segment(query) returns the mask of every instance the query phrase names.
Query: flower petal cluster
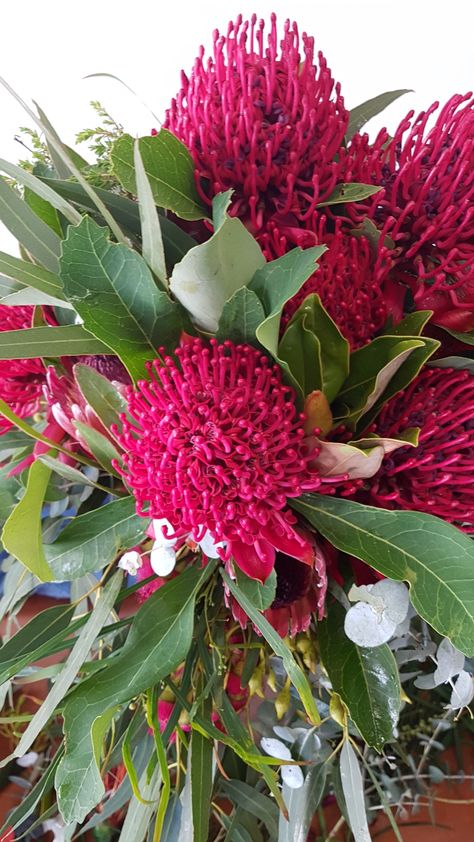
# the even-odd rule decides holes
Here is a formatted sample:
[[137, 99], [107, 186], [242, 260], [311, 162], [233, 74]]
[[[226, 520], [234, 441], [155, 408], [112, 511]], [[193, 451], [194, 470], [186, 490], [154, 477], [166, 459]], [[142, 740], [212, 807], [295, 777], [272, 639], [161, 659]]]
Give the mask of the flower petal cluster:
[[[149, 364], [150, 381], [140, 381], [137, 390], [128, 389], [128, 416], [123, 418], [123, 431], [117, 434], [124, 451], [124, 477], [136, 497], [138, 511], [157, 519], [165, 518], [172, 524], [176, 535], [190, 535], [198, 543], [207, 532], [215, 542], [226, 542], [218, 551], [221, 558], [233, 558], [246, 574], [264, 581], [273, 568], [276, 550], [313, 564], [311, 547], [295, 527], [296, 519], [287, 506], [288, 498], [298, 497], [305, 491], [322, 490], [324, 481], [312, 464], [315, 453], [313, 442], [304, 438], [303, 417], [295, 410], [293, 390], [282, 383], [280, 369], [253, 347], [212, 340], [208, 345], [197, 338], [177, 349], [174, 356]], [[332, 490], [339, 481], [337, 477], [329, 480], [324, 489]]]
[[[27, 418], [33, 416], [41, 407], [43, 396], [43, 385], [45, 381], [45, 367], [40, 359], [17, 359], [0, 361], [0, 398], [5, 401], [20, 418]], [[0, 305], [0, 331], [6, 331], [26, 329], [31, 327], [33, 317], [34, 307], [30, 306], [14, 306]], [[0, 435], [11, 428], [11, 422], [0, 415]]]
[[389, 233], [395, 245], [394, 254], [398, 277], [411, 289], [417, 308], [435, 308], [435, 322], [461, 330], [474, 328], [474, 100], [471, 94], [453, 96], [440, 110], [432, 127], [429, 122], [439, 107], [437, 102], [414, 119], [411, 111], [400, 124], [391, 139], [385, 128], [380, 132], [374, 144], [370, 144], [367, 135], [355, 135], [347, 151], [341, 149], [340, 158], [343, 180], [381, 185], [383, 189], [365, 202], [348, 204], [345, 211], [358, 223], [368, 216], [380, 228], [389, 222]]
[[241, 16], [229, 26], [225, 37], [214, 31], [214, 55], [205, 61], [202, 47], [189, 78], [183, 72], [181, 89], [167, 113], [165, 124], [189, 149], [195, 162], [197, 187], [208, 205], [217, 193], [233, 188], [234, 192], [232, 213], [249, 223], [255, 235], [275, 213], [283, 218], [290, 216], [299, 225], [314, 213], [318, 203], [330, 195], [337, 181], [337, 165], [334, 160], [344, 136], [348, 120], [339, 84], [335, 84], [323, 54], [318, 53], [315, 65], [314, 39], [303, 34], [301, 41], [296, 24], [285, 23], [283, 37], [278, 45], [276, 16], [272, 15], [269, 34], [264, 33], [264, 22], [253, 15], [250, 21], [243, 21]]
[[386, 404], [373, 428], [374, 432], [383, 436], [395, 436], [408, 427], [420, 427], [418, 448], [400, 448], [385, 459], [379, 472], [370, 482], [370, 503], [387, 508], [410, 509], [432, 514], [451, 522], [468, 532], [474, 532], [474, 376], [466, 369], [433, 368], [424, 369], [410, 385]]

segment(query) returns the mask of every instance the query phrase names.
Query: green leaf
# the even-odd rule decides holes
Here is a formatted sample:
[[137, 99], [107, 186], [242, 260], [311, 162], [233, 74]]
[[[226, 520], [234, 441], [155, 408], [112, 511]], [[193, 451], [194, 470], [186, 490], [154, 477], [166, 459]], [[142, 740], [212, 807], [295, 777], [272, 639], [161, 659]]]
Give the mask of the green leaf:
[[380, 113], [393, 102], [405, 94], [412, 92], [412, 89], [401, 89], [387, 92], [386, 92], [368, 100], [350, 110], [348, 128], [344, 137], [347, 144], [358, 131], [371, 119]]
[[0, 220], [32, 256], [46, 269], [53, 273], [57, 273], [59, 268], [59, 259], [61, 240], [51, 229], [48, 225], [41, 220], [18, 195], [15, 190], [8, 186], [4, 179], [0, 177]]
[[243, 571], [236, 567], [236, 580], [239, 587], [244, 594], [259, 611], [263, 611], [270, 607], [275, 598], [277, 581], [276, 570], [272, 571], [263, 584], [260, 582], [247, 576]]
[[33, 813], [43, 797], [52, 790], [56, 769], [62, 756], [62, 748], [60, 747], [57, 751], [53, 759], [44, 773], [24, 797], [22, 797], [21, 802], [8, 815], [7, 819], [0, 829], [0, 834], [4, 834], [8, 828], [14, 830], [24, 823], [27, 818]]
[[[44, 728], [73, 683], [80, 668], [86, 659], [95, 640], [108, 618], [119, 592], [123, 578], [122, 570], [118, 570], [97, 599], [93, 609], [74, 646], [56, 679], [52, 688], [41, 706], [37, 711], [22, 736], [20, 741], [15, 749], [14, 756], [19, 757], [28, 751], [33, 743]], [[56, 779], [63, 762], [63, 758], [56, 773]], [[91, 679], [98, 682], [94, 674]], [[104, 717], [108, 714], [105, 710]]]
[[62, 240], [63, 237], [63, 231], [58, 211], [48, 202], [26, 187], [23, 192], [23, 198], [26, 203], [42, 221], [46, 223]]
[[[156, 136], [143, 137], [139, 139], [139, 149], [146, 173], [157, 205], [170, 210], [183, 219], [192, 220], [201, 219], [208, 215], [195, 188], [194, 165], [190, 154], [185, 145], [166, 129], [162, 129]], [[111, 159], [114, 172], [127, 192], [137, 195], [137, 190], [134, 163], [134, 140], [130, 135], [124, 134], [114, 144], [111, 154]]]
[[436, 359], [429, 363], [429, 367], [442, 368], [467, 369], [472, 374], [474, 374], [474, 359], [460, 356], [451, 356], [440, 359]]
[[354, 837], [355, 842], [371, 842], [371, 837], [368, 826], [364, 792], [364, 786], [360, 768], [356, 754], [348, 738], [346, 736], [340, 754], [340, 770], [342, 789], [347, 810], [349, 825]]
[[174, 346], [178, 343], [182, 322], [178, 305], [170, 300], [166, 293], [158, 290], [149, 269], [140, 255], [124, 245], [111, 243], [106, 230], [86, 217], [77, 228], [70, 228], [64, 244], [61, 262], [61, 273], [65, 293], [83, 320], [85, 327], [119, 356], [133, 378], [146, 375], [145, 361], [156, 358], [159, 345]]
[[[39, 266], [4, 253], [0, 251], [0, 273], [26, 287], [31, 287], [52, 297], [58, 299], [65, 299], [62, 283], [58, 275], [48, 271]], [[6, 294], [10, 294], [11, 290]]]
[[193, 842], [208, 842], [210, 811], [213, 787], [213, 755], [214, 751], [213, 742], [195, 729], [191, 734], [190, 753], [190, 777], [192, 810]]
[[328, 605], [328, 617], [318, 625], [318, 638], [321, 657], [335, 692], [337, 692], [348, 708], [352, 719], [367, 744], [381, 752], [385, 743], [392, 739], [394, 729], [397, 725], [401, 702], [401, 689], [397, 666], [393, 654], [387, 645], [367, 649], [359, 647], [346, 636], [344, 629], [345, 610], [337, 601]]
[[26, 287], [19, 287], [8, 295], [0, 299], [0, 303], [5, 306], [43, 306], [47, 305], [67, 309], [73, 311], [72, 305], [65, 301], [58, 298], [55, 298], [37, 290]]
[[76, 209], [71, 206], [68, 202], [51, 188], [30, 172], [1, 158], [0, 159], [0, 170], [8, 175], [55, 209], [61, 212], [68, 221], [74, 225], [81, 221], [81, 216]]
[[[265, 265], [265, 259], [259, 245], [239, 219], [227, 216], [209, 240], [192, 248], [174, 268], [170, 282], [170, 288], [175, 296], [187, 310], [196, 325], [206, 331], [214, 332], [218, 330], [219, 321], [225, 304], [241, 286], [247, 286], [252, 279], [257, 269]], [[220, 195], [214, 201], [220, 201]]]
[[109, 380], [90, 366], [77, 363], [74, 367], [75, 379], [85, 400], [93, 410], [108, 431], [114, 425], [120, 426], [120, 415], [126, 411], [127, 404], [125, 399]]
[[419, 310], [408, 314], [399, 322], [395, 326], [391, 323], [384, 329], [383, 334], [392, 336], [413, 337], [420, 336], [424, 328], [429, 321], [433, 313], [431, 310]]
[[466, 332], [462, 332], [447, 328], [443, 326], [443, 330], [445, 330], [451, 336], [469, 346], [474, 346], [474, 330]]
[[266, 317], [257, 330], [257, 338], [260, 343], [278, 362], [278, 348], [281, 314], [284, 306], [299, 290], [304, 283], [318, 267], [316, 262], [326, 249], [325, 245], [303, 250], [297, 247], [282, 257], [268, 263], [256, 272], [248, 286], [250, 290], [256, 293], [263, 305]]
[[283, 790], [283, 795], [289, 816], [287, 821], [280, 813], [278, 842], [307, 842], [309, 832], [312, 820], [321, 801], [326, 784], [327, 768], [325, 762], [310, 766], [306, 774], [303, 786], [293, 790], [284, 783]]
[[224, 305], [219, 321], [217, 336], [218, 340], [222, 342], [228, 339], [236, 344], [240, 343], [256, 345], [256, 334], [258, 327], [265, 319], [265, 313], [261, 302], [256, 293], [246, 287], [240, 287]]
[[349, 373], [349, 344], [328, 314], [317, 293], [308, 296], [292, 318], [283, 336], [278, 349], [278, 357], [287, 362], [295, 379], [300, 383], [304, 396], [315, 390], [322, 390], [330, 404], [334, 400]]
[[[137, 236], [141, 236], [141, 229], [138, 203], [126, 197], [97, 187], [95, 192], [104, 204], [113, 214], [119, 223], [131, 233]], [[169, 270], [197, 243], [193, 238], [165, 216], [160, 213], [160, 223], [167, 264]], [[80, 184], [70, 181], [60, 181], [44, 178], [43, 180], [46, 184], [53, 185], [55, 190], [83, 209], [96, 212], [96, 206]]]
[[52, 471], [39, 461], [34, 461], [29, 470], [27, 485], [24, 495], [11, 513], [4, 525], [1, 538], [4, 548], [24, 565], [30, 571], [42, 581], [52, 581], [52, 573], [45, 557], [42, 538], [41, 517], [44, 499]]
[[377, 414], [382, 405], [411, 382], [422, 366], [439, 346], [438, 341], [423, 337], [381, 336], [351, 354], [349, 375], [339, 392], [333, 411], [335, 422], [341, 422], [352, 425], [357, 425], [358, 429], [366, 428]]
[[75, 611], [75, 606], [61, 604], [45, 609], [35, 616], [0, 648], [0, 664], [2, 668], [23, 657], [48, 641], [58, 633], [66, 629]]
[[362, 201], [381, 190], [380, 186], [352, 182], [350, 183], [343, 183], [336, 185], [331, 195], [323, 202], [316, 204], [318, 208], [351, 202]]
[[289, 503], [299, 512], [338, 549], [362, 560], [384, 575], [397, 581], [405, 581], [409, 584], [411, 601], [417, 612], [437, 631], [451, 640], [454, 645], [468, 656], [474, 655], [474, 542], [465, 534], [451, 525], [431, 515], [408, 511], [389, 511], [323, 495], [307, 494]]
[[57, 771], [56, 786], [59, 807], [65, 822], [83, 821], [88, 812], [99, 802], [105, 792], [93, 751], [92, 729], [95, 721], [169, 675], [183, 661], [190, 646], [193, 632], [195, 599], [201, 587], [213, 571], [213, 565], [209, 564], [202, 572], [190, 567], [154, 593], [140, 608], [136, 614], [125, 645], [107, 668], [106, 679], [99, 680], [93, 675], [76, 688], [69, 697], [63, 710], [66, 753]]
[[221, 575], [228, 589], [270, 646], [276, 655], [282, 658], [284, 668], [291, 682], [299, 694], [304, 707], [311, 722], [315, 725], [321, 721], [312, 692], [311, 688], [306, 676], [297, 663], [291, 651], [282, 639], [262, 614], [254, 605], [237, 584], [230, 577], [225, 570], [221, 570]]
[[99, 489], [109, 491], [109, 489], [107, 489], [91, 479], [84, 473], [68, 464], [46, 454], [40, 454], [37, 458], [58, 475], [72, 483]]
[[221, 787], [223, 791], [230, 799], [232, 803], [238, 806], [264, 823], [269, 833], [271, 838], [276, 838], [278, 831], [278, 820], [279, 812], [275, 803], [267, 796], [261, 793], [253, 787], [243, 781], [237, 780], [228, 780], [223, 782]]
[[147, 264], [166, 289], [168, 285], [164, 251], [159, 218], [150, 185], [144, 167], [139, 148], [139, 142], [137, 138], [134, 145], [134, 160], [141, 227], [142, 245], [142, 254]]
[[54, 543], [45, 546], [45, 555], [56, 581], [70, 581], [108, 566], [120, 553], [140, 543], [145, 536], [149, 520], [135, 514], [135, 498], [129, 497], [108, 503], [90, 512], [74, 517], [68, 525], [63, 529]]
[[113, 463], [115, 460], [121, 462], [121, 455], [117, 449], [107, 436], [84, 422], [74, 421], [74, 425], [86, 443], [88, 448], [98, 463], [110, 474], [117, 476], [117, 470]]
[[0, 360], [21, 358], [26, 359], [40, 357], [51, 357], [85, 355], [108, 354], [112, 353], [109, 347], [98, 340], [81, 325], [69, 325], [64, 327], [37, 327], [26, 329], [0, 332]]

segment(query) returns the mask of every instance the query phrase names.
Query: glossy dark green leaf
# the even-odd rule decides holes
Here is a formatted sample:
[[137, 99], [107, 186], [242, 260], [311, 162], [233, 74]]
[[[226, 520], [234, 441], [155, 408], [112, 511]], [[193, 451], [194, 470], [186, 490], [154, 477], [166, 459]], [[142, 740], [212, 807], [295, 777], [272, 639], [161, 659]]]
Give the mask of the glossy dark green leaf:
[[63, 529], [54, 543], [45, 546], [45, 555], [56, 581], [69, 581], [106, 567], [122, 551], [126, 551], [142, 541], [150, 520], [136, 515], [134, 498], [130, 497], [111, 502], [90, 512], [74, 517], [68, 525]]
[[4, 179], [0, 177], [0, 220], [32, 256], [46, 269], [53, 273], [57, 273], [59, 268], [59, 259], [61, 240], [55, 232], [35, 214], [19, 196], [15, 190], [9, 186]]
[[[197, 192], [194, 176], [194, 165], [190, 154], [186, 147], [169, 131], [162, 129], [157, 135], [139, 138], [139, 147], [145, 170], [157, 205], [172, 211], [183, 219], [192, 220], [201, 219], [208, 215]], [[134, 141], [130, 135], [125, 134], [116, 141], [112, 149], [111, 158], [114, 172], [127, 192], [136, 195], [136, 186], [133, 149]]]
[[259, 326], [265, 319], [265, 313], [261, 302], [256, 293], [245, 286], [236, 291], [233, 295], [224, 305], [219, 322], [217, 337], [219, 341], [229, 340], [235, 343], [243, 343], [257, 346], [256, 333]]
[[412, 92], [411, 89], [399, 89], [381, 94], [366, 101], [352, 109], [349, 114], [349, 122], [345, 138], [347, 144], [358, 131], [371, 119], [379, 114], [393, 102], [405, 94]]
[[333, 410], [334, 419], [357, 427], [358, 431], [367, 427], [385, 402], [411, 382], [422, 366], [439, 346], [438, 341], [423, 337], [381, 336], [351, 354], [349, 375], [339, 391]]
[[84, 398], [108, 431], [114, 425], [120, 425], [120, 414], [126, 412], [127, 404], [125, 399], [109, 380], [90, 366], [77, 363], [74, 368], [75, 379]]
[[190, 646], [193, 632], [195, 598], [214, 568], [209, 564], [203, 572], [191, 567], [154, 593], [140, 608], [136, 614], [125, 645], [98, 682], [94, 675], [87, 679], [70, 694], [63, 711], [66, 752], [56, 774], [56, 786], [59, 808], [66, 822], [83, 821], [86, 815], [102, 798], [104, 789], [93, 748], [97, 741], [97, 725], [102, 729], [118, 707], [167, 676], [183, 661]]
[[380, 191], [381, 187], [367, 184], [351, 182], [352, 183], [343, 183], [336, 185], [331, 195], [324, 201], [317, 205], [318, 208], [351, 202], [361, 201]]
[[410, 588], [410, 598], [417, 612], [439, 633], [449, 638], [456, 647], [469, 656], [474, 655], [474, 542], [465, 534], [453, 526], [433, 516], [411, 511], [389, 511], [323, 495], [307, 494], [289, 503], [299, 512], [337, 548], [364, 561], [384, 575], [397, 581], [406, 581]]
[[0, 360], [23, 358], [50, 357], [104, 354], [112, 353], [109, 347], [104, 344], [80, 325], [70, 325], [63, 327], [36, 327], [27, 329], [11, 331], [4, 331], [0, 333]]
[[392, 739], [394, 729], [397, 725], [401, 702], [401, 689], [397, 666], [393, 654], [387, 645], [367, 649], [359, 647], [346, 636], [344, 629], [345, 610], [337, 601], [328, 604], [326, 620], [318, 624], [318, 638], [321, 657], [334, 689], [342, 699], [348, 708], [352, 719], [366, 742], [371, 746], [380, 751], [385, 743]]
[[54, 577], [45, 557], [42, 536], [41, 515], [47, 489], [51, 476], [51, 470], [41, 462], [35, 460], [29, 470], [27, 484], [24, 495], [11, 513], [4, 525], [1, 538], [3, 545], [7, 551], [21, 562], [27, 569], [42, 581], [50, 581]]
[[156, 349], [161, 345], [175, 347], [178, 342], [182, 324], [180, 306], [171, 300], [165, 292], [158, 290], [148, 267], [138, 253], [121, 244], [112, 244], [106, 231], [86, 216], [78, 227], [69, 229], [68, 236], [64, 242], [61, 263], [61, 275], [66, 295], [84, 321], [85, 327], [118, 355], [134, 379], [146, 375], [145, 362], [156, 357]]
[[308, 296], [290, 321], [279, 345], [278, 352], [279, 358], [287, 362], [293, 375], [300, 384], [305, 396], [316, 390], [321, 390], [331, 404], [349, 374], [349, 343], [343, 336], [323, 306], [318, 295], [313, 294]]
[[277, 582], [276, 570], [273, 570], [263, 584], [260, 582], [245, 575], [245, 573], [236, 567], [236, 580], [239, 587], [245, 595], [259, 611], [263, 611], [270, 607], [275, 598]]
[[391, 323], [384, 329], [383, 334], [392, 336], [413, 337], [420, 336], [424, 328], [429, 321], [432, 314], [432, 310], [419, 310], [408, 314], [399, 322], [395, 326]]

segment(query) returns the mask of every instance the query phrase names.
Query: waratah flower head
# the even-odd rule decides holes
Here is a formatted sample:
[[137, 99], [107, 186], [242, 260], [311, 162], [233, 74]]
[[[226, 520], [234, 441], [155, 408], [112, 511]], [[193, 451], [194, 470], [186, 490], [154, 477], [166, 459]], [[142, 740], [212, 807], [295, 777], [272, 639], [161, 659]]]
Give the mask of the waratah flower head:
[[269, 34], [264, 33], [264, 22], [253, 15], [250, 21], [243, 21], [241, 16], [229, 26], [225, 37], [214, 31], [214, 55], [205, 61], [202, 47], [189, 78], [183, 72], [181, 89], [167, 113], [165, 124], [189, 149], [195, 162], [197, 187], [208, 205], [217, 193], [231, 188], [235, 191], [232, 212], [250, 224], [256, 235], [268, 219], [276, 214], [283, 217], [291, 214], [297, 225], [314, 213], [317, 203], [330, 196], [337, 179], [337, 164], [333, 161], [343, 139], [348, 120], [339, 84], [335, 84], [323, 54], [319, 53], [315, 64], [314, 39], [305, 34], [300, 38], [296, 24], [286, 21], [282, 41], [278, 44], [276, 17], [272, 15]]
[[377, 435], [391, 437], [410, 427], [420, 427], [418, 448], [400, 448], [385, 459], [379, 472], [370, 482], [370, 503], [387, 508], [412, 509], [435, 515], [455, 524], [469, 532], [474, 532], [474, 376], [467, 369], [425, 368], [409, 386], [386, 404], [373, 428]]
[[[324, 222], [320, 226], [316, 241], [327, 244], [327, 250], [318, 260], [319, 267], [286, 306], [283, 313], [282, 324], [285, 326], [309, 294], [318, 293], [323, 304], [343, 335], [347, 338], [353, 350], [362, 346], [372, 339], [385, 324], [388, 314], [388, 307], [393, 315], [394, 309], [390, 288], [386, 285], [392, 262], [389, 249], [384, 246], [382, 237], [374, 247], [364, 236], [353, 236], [342, 228], [337, 221], [334, 233], [326, 233]], [[286, 250], [283, 242], [281, 254]]]
[[[345, 181], [356, 181], [381, 185], [383, 189], [365, 202], [348, 204], [346, 208], [353, 220], [360, 221], [367, 215], [381, 228], [388, 222], [390, 236], [395, 244], [398, 275], [410, 287], [419, 310], [432, 302], [423, 299], [427, 295], [442, 291], [446, 297], [443, 310], [466, 310], [466, 300], [473, 314], [474, 304], [474, 101], [471, 94], [453, 96], [440, 111], [433, 126], [429, 128], [430, 119], [439, 106], [437, 102], [412, 121], [413, 111], [401, 122], [392, 140], [384, 129], [371, 146], [366, 135], [355, 135], [347, 152], [341, 149], [341, 172]], [[442, 319], [441, 306], [437, 317]]]
[[[264, 580], [273, 568], [276, 549], [297, 558], [305, 556], [307, 542], [294, 527], [296, 519], [286, 506], [288, 498], [298, 497], [305, 491], [320, 489], [323, 481], [311, 462], [316, 453], [305, 438], [302, 416], [295, 411], [293, 391], [282, 382], [280, 369], [253, 347], [226, 342], [220, 345], [214, 340], [207, 344], [197, 338], [177, 349], [175, 355], [149, 364], [150, 381], [140, 381], [137, 389], [128, 391], [128, 417], [122, 416], [123, 430], [118, 436], [124, 451], [124, 476], [136, 498], [138, 511], [154, 518], [167, 518], [178, 535], [189, 534], [198, 542], [207, 531], [214, 541], [224, 541], [227, 548], [218, 550], [221, 557], [232, 558], [248, 575]], [[307, 557], [305, 563], [312, 564], [314, 559]], [[331, 478], [329, 486], [339, 480]]]
[[[41, 407], [43, 395], [42, 389], [45, 381], [45, 367], [40, 359], [17, 359], [0, 361], [0, 396], [20, 418], [27, 418], [33, 416]], [[31, 327], [34, 308], [29, 306], [12, 306], [0, 305], [0, 331], [21, 330]], [[11, 428], [11, 422], [0, 415], [0, 435]]]

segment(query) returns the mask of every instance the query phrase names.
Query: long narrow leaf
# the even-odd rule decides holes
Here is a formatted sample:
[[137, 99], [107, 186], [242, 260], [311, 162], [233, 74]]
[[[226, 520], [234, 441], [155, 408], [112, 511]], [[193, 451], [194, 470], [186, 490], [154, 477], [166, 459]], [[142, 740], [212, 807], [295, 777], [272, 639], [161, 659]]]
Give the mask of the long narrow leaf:
[[2, 252], [0, 252], [0, 273], [8, 278], [13, 280], [25, 287], [30, 287], [58, 299], [65, 299], [62, 283], [58, 275], [48, 271], [37, 265]]
[[53, 273], [57, 273], [59, 268], [59, 258], [61, 241], [57, 234], [37, 216], [9, 185], [0, 176], [0, 219], [10, 232], [39, 263]]
[[142, 244], [142, 255], [150, 268], [166, 289], [168, 288], [164, 250], [159, 217], [148, 178], [144, 167], [139, 148], [138, 138], [134, 146], [134, 161], [136, 177], [137, 194], [141, 224]]
[[27, 359], [42, 357], [77, 356], [81, 355], [112, 354], [111, 349], [86, 330], [82, 325], [68, 325], [63, 327], [38, 327], [20, 330], [0, 332], [0, 360], [16, 359], [20, 358]]
[[25, 169], [0, 158], [0, 170], [16, 180], [18, 182], [27, 187], [38, 196], [46, 201], [62, 214], [72, 225], [80, 223], [82, 218], [80, 213], [60, 195], [33, 174]]
[[368, 826], [364, 800], [363, 781], [358, 761], [354, 749], [347, 738], [343, 745], [340, 756], [340, 768], [342, 787], [351, 829], [356, 842], [372, 842]]

